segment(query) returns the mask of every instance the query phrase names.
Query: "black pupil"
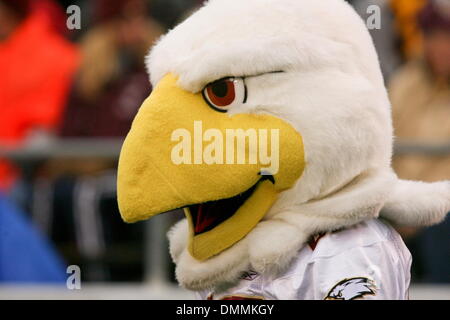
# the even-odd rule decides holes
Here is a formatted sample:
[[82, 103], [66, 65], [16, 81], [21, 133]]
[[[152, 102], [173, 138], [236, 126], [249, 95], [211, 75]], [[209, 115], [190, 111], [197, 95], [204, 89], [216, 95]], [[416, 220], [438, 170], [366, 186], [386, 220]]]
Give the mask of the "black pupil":
[[212, 91], [216, 97], [223, 98], [227, 96], [228, 90], [227, 82], [225, 81], [222, 81], [212, 84]]

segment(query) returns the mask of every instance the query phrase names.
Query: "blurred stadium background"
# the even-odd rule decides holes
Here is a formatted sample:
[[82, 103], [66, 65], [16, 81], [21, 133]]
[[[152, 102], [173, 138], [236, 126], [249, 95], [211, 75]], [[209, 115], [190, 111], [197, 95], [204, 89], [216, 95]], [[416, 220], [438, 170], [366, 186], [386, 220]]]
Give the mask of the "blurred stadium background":
[[[144, 65], [144, 56], [153, 42], [162, 34], [190, 15], [204, 1], [200, 0], [72, 0], [0, 0], [0, 299], [193, 299], [191, 293], [178, 288], [173, 273], [174, 268], [168, 255], [165, 234], [172, 224], [184, 215], [163, 215], [151, 221], [128, 225], [122, 222], [117, 207], [115, 193], [116, 166], [121, 145], [139, 106], [151, 91]], [[394, 167], [401, 178], [429, 181], [450, 179], [450, 0], [348, 0], [365, 20], [374, 13], [368, 7], [376, 4], [381, 10], [381, 29], [370, 30], [379, 54], [383, 71], [392, 101], [396, 136]], [[450, 299], [450, 219], [442, 224], [425, 230], [399, 229], [413, 256], [411, 299]], [[67, 290], [66, 285], [66, 267], [74, 264], [81, 268], [81, 290]], [[81, 29], [68, 30], [66, 8], [76, 4], [81, 10]]]

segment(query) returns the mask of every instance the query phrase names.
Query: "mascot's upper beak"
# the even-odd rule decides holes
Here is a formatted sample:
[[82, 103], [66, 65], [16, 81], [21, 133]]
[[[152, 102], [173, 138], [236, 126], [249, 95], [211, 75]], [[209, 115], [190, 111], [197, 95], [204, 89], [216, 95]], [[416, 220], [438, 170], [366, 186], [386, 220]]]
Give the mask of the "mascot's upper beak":
[[[194, 258], [204, 260], [222, 251], [241, 239], [252, 230], [274, 203], [278, 193], [291, 187], [301, 175], [305, 166], [302, 136], [285, 121], [269, 115], [241, 114], [230, 116], [226, 113], [217, 112], [206, 103], [201, 93], [193, 94], [177, 86], [177, 78], [169, 73], [160, 82], [142, 106], [124, 143], [120, 156], [118, 174], [118, 202], [122, 218], [127, 222], [144, 220], [157, 214], [184, 207], [190, 226], [189, 251]], [[239, 134], [244, 134], [243, 140], [239, 140]]]

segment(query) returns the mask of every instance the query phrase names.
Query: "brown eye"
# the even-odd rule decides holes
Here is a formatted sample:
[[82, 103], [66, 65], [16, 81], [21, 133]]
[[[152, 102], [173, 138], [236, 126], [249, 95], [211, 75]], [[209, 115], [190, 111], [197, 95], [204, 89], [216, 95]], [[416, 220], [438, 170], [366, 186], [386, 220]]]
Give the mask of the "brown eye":
[[243, 79], [237, 78], [228, 78], [219, 80], [207, 85], [203, 91], [203, 96], [206, 102], [215, 110], [221, 112], [227, 112], [232, 106], [240, 104], [245, 102], [246, 90], [245, 85]]

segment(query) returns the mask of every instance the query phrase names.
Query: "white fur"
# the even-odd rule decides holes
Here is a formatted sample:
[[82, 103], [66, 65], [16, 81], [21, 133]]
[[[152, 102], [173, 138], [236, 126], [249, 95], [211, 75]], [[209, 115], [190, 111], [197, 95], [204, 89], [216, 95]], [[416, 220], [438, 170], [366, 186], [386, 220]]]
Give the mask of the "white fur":
[[[376, 59], [376, 55], [363, 22], [343, 0], [303, 0], [297, 1], [287, 0], [213, 0], [206, 5], [189, 18], [166, 35], [162, 37], [147, 59], [147, 64], [153, 85], [157, 84], [166, 73], [172, 72], [180, 76], [180, 85], [190, 91], [197, 92], [210, 82], [225, 76], [236, 75], [249, 75], [282, 69], [311, 70], [327, 67], [337, 68], [345, 72], [359, 72], [381, 87], [382, 79]], [[351, 56], [353, 60], [345, 58]]]
[[178, 259], [186, 247], [186, 241], [189, 235], [188, 223], [186, 219], [182, 219], [182, 220], [175, 224], [169, 231], [167, 235], [169, 240], [170, 246], [170, 254], [172, 259], [174, 263], [178, 263]]
[[429, 226], [441, 222], [445, 217], [450, 208], [450, 181], [446, 181], [433, 183], [428, 183], [413, 181], [397, 180], [390, 193], [386, 203], [382, 210], [381, 215], [385, 218], [396, 224], [406, 226]]
[[[177, 265], [177, 278], [184, 287], [197, 290], [235, 281], [240, 273], [250, 268], [260, 272], [277, 272], [285, 268], [310, 236], [314, 233], [342, 228], [379, 215], [380, 209], [383, 216], [399, 224], [428, 225], [440, 221], [450, 209], [450, 190], [446, 183], [431, 184], [399, 181], [390, 168], [392, 144], [393, 139], [390, 106], [374, 47], [363, 22], [344, 0], [213, 0], [161, 39], [148, 56], [147, 63], [153, 85], [169, 72], [179, 75], [179, 85], [186, 90], [197, 93], [208, 83], [226, 76], [247, 76], [248, 102], [229, 111], [229, 117], [241, 113], [272, 114], [292, 124], [303, 136], [306, 156], [306, 170], [293, 188], [282, 193], [266, 217], [242, 240], [227, 250], [204, 262], [194, 260], [186, 251], [187, 225], [183, 222], [171, 234], [171, 253]], [[260, 74], [280, 70], [284, 73]]]
[[[182, 238], [174, 235], [181, 234], [188, 234], [188, 226], [186, 218], [179, 223], [169, 232], [170, 250], [174, 261], [177, 265], [176, 272], [176, 276], [179, 283], [185, 287], [192, 290], [201, 290], [214, 287], [219, 284], [224, 285], [228, 283], [233, 283], [243, 272], [249, 268], [248, 251], [248, 241], [245, 239], [238, 242], [231, 248], [222, 252], [204, 262], [201, 262], [193, 258], [189, 253], [186, 247], [187, 237]], [[182, 252], [177, 248], [183, 248]]]

